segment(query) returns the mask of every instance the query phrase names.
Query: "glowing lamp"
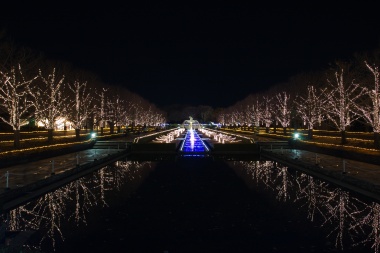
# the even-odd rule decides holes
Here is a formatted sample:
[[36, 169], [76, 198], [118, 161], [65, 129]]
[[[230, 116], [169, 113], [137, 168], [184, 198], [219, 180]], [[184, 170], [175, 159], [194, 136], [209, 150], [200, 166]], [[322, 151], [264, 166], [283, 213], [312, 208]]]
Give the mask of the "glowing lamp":
[[94, 138], [92, 139], [96, 138], [96, 133], [91, 133], [91, 138]]

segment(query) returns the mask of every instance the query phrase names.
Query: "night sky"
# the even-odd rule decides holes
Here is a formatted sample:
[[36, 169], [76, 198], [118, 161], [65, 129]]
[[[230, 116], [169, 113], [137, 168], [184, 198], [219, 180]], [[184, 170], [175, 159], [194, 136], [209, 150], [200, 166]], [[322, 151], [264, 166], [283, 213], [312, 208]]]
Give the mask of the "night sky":
[[48, 58], [70, 62], [75, 68], [87, 70], [95, 73], [107, 84], [124, 86], [160, 107], [171, 104], [208, 105], [215, 107], [227, 107], [253, 93], [263, 91], [278, 83], [286, 82], [289, 77], [299, 73], [324, 69], [334, 60], [352, 58], [353, 53], [376, 48], [379, 44], [380, 36], [379, 14], [374, 6], [356, 3], [351, 5], [346, 2], [341, 6], [309, 1], [303, 5], [277, 4], [272, 1], [267, 5], [254, 3], [248, 4], [227, 4], [181, 3], [177, 5], [168, 5], [157, 2], [134, 4], [114, 4], [103, 2], [99, 5], [70, 4], [65, 2], [37, 6], [33, 0], [27, 6], [18, 3], [3, 9], [0, 18], [1, 25], [15, 42], [43, 52]]

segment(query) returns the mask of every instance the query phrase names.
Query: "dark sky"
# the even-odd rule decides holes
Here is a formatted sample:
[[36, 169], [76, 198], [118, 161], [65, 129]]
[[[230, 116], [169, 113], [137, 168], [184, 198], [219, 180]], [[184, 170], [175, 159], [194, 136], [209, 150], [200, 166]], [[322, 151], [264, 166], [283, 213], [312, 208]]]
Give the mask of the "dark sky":
[[34, 0], [26, 5], [16, 3], [0, 14], [0, 21], [14, 41], [42, 52], [49, 58], [71, 62], [75, 67], [91, 71], [99, 75], [104, 82], [113, 85], [122, 85], [158, 106], [174, 104], [209, 105], [216, 107], [227, 107], [244, 98], [251, 93], [262, 91], [275, 84], [286, 81], [289, 77], [301, 72], [324, 69], [328, 63], [337, 59], [350, 58], [354, 52], [373, 49], [379, 45], [380, 32], [379, 15], [374, 6], [356, 3], [351, 5], [346, 2], [340, 6], [309, 1], [303, 5], [277, 4], [272, 1], [266, 5], [253, 2], [249, 4], [224, 4], [216, 2], [212, 5], [192, 2], [175, 5], [160, 4], [158, 0], [151, 3], [137, 1], [142, 4], [113, 4], [104, 1], [99, 5], [70, 4], [64, 1], [52, 1], [51, 5], [36, 5]]

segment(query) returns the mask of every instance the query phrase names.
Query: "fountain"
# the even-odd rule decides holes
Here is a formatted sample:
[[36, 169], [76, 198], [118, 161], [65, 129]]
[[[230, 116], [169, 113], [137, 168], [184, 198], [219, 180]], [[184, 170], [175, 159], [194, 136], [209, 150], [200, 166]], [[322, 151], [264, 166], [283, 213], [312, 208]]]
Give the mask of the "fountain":
[[188, 129], [187, 130], [185, 138], [181, 146], [180, 151], [185, 152], [205, 152], [210, 150], [208, 148], [200, 137], [195, 129], [196, 127], [196, 129], [200, 128], [200, 125], [198, 121], [193, 119], [192, 117], [188, 117], [190, 118], [189, 120], [185, 120], [183, 126]]

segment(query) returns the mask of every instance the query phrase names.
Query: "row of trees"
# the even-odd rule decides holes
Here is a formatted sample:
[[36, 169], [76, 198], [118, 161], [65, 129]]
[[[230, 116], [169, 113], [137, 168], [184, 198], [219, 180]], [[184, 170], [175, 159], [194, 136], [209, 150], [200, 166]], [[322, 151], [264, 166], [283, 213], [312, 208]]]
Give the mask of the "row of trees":
[[380, 148], [380, 89], [379, 85], [380, 49], [369, 53], [356, 54], [351, 61], [338, 61], [325, 70], [316, 72], [301, 74], [293, 77], [286, 83], [280, 84], [265, 92], [258, 94], [252, 94], [243, 100], [228, 108], [222, 109], [218, 116], [218, 121], [225, 125], [265, 126], [268, 133], [270, 126], [276, 127], [279, 123], [284, 130], [284, 135], [292, 122], [302, 122], [308, 129], [308, 138], [313, 139], [313, 129], [324, 123], [341, 132], [341, 144], [347, 144], [346, 133], [354, 123], [364, 125], [373, 131], [375, 148]]
[[108, 125], [112, 134], [116, 126], [120, 133], [120, 126], [135, 126], [139, 125], [156, 126], [166, 121], [164, 113], [143, 98], [120, 86], [110, 86], [100, 81], [95, 74], [71, 68], [67, 63], [50, 61], [26, 48], [16, 48], [10, 43], [1, 43], [0, 48], [0, 119], [11, 127], [14, 132], [14, 145], [17, 149], [20, 145], [20, 127], [31, 118], [42, 123], [48, 132], [48, 142], [52, 141], [56, 120], [61, 119], [70, 122], [75, 130], [77, 139], [79, 139], [81, 129], [88, 126], [91, 130], [94, 126], [100, 127], [102, 134], [104, 126]]

